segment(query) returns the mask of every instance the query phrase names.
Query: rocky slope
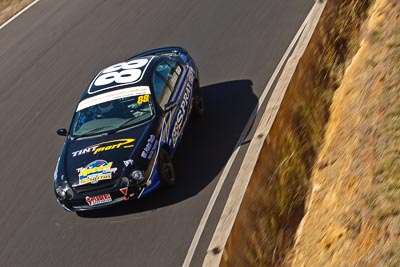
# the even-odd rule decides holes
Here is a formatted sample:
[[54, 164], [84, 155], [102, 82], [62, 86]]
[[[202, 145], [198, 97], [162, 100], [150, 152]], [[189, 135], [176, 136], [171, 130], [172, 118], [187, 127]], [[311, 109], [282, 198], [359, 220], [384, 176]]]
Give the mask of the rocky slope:
[[369, 12], [369, 17], [363, 27], [362, 41], [359, 49], [346, 70], [340, 87], [335, 91], [330, 111], [330, 118], [325, 138], [312, 174], [312, 183], [306, 207], [306, 213], [297, 231], [296, 243], [288, 261], [293, 266], [400, 266], [400, 143], [400, 4], [398, 0], [376, 0]]

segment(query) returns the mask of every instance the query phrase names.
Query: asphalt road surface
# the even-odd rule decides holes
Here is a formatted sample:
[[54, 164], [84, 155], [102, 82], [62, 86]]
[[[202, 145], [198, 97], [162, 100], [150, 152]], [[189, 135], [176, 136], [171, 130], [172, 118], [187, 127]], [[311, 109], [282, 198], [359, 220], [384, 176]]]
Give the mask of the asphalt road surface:
[[[0, 223], [0, 266], [181, 266], [217, 180], [272, 73], [312, 6], [313, 0], [284, 1], [280, 0], [222, 0], [218, 1], [144, 0], [42, 0], [0, 31], [0, 160], [1, 164]], [[64, 139], [55, 134], [55, 129], [68, 126], [78, 100], [85, 87], [97, 72], [104, 67], [124, 60], [137, 53], [154, 48], [175, 45], [186, 47], [197, 62], [205, 94], [206, 110], [204, 119], [190, 123], [174, 160], [178, 179], [177, 186], [172, 189], [161, 189], [148, 198], [100, 211], [76, 214], [64, 212], [57, 204], [53, 190], [53, 173]], [[200, 266], [240, 164], [241, 156], [235, 162], [208, 221], [192, 261], [192, 266]]]

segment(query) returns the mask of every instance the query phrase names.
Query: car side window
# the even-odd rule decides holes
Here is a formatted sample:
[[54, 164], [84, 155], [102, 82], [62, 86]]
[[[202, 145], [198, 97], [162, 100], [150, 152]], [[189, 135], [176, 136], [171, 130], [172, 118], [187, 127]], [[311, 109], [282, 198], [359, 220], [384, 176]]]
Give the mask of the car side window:
[[182, 71], [181, 67], [174, 61], [162, 61], [156, 68], [153, 79], [153, 84], [156, 98], [161, 107], [164, 108], [164, 106], [169, 100], [173, 91], [174, 91], [176, 85], [179, 79], [180, 75]]
[[167, 62], [172, 68], [168, 78], [167, 83], [171, 90], [174, 91], [175, 88], [180, 76], [181, 72], [181, 68], [177, 63], [172, 61], [169, 61]]
[[156, 97], [157, 100], [160, 106], [164, 109], [165, 104], [168, 103], [169, 100], [172, 93], [172, 92], [168, 86], [167, 87], [166, 83], [159, 75], [155, 74], [153, 80], [154, 89]]

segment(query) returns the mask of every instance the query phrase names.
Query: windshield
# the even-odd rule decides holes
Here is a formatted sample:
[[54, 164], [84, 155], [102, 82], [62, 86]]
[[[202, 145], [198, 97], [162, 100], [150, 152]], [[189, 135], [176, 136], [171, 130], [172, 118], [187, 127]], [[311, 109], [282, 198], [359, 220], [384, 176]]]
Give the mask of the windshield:
[[70, 133], [72, 137], [76, 137], [89, 136], [109, 132], [113, 132], [119, 129], [137, 125], [151, 118], [154, 113], [153, 105], [151, 99], [149, 87], [145, 87], [140, 87], [126, 88], [88, 98], [79, 103], [72, 122]]

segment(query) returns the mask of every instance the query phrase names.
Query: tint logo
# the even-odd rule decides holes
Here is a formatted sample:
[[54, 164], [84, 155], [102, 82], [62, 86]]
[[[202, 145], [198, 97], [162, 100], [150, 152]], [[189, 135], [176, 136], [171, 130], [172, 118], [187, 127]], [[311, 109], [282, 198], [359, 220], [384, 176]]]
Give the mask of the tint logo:
[[125, 138], [127, 139], [122, 139], [112, 140], [93, 145], [77, 151], [72, 152], [73, 157], [89, 153], [91, 153], [95, 155], [100, 152], [105, 151], [107, 151], [122, 148], [131, 148], [134, 146], [133, 143], [136, 140], [132, 138]]

